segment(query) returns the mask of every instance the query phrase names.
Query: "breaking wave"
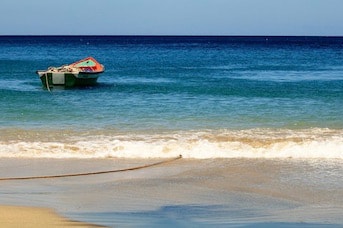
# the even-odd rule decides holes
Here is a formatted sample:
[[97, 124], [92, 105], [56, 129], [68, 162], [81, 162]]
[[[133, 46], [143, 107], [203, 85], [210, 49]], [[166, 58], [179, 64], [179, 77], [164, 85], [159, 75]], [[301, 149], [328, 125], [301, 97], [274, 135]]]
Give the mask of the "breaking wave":
[[233, 130], [213, 130], [160, 133], [149, 134], [102, 132], [92, 132], [81, 135], [76, 132], [49, 132], [50, 137], [46, 138], [42, 137], [46, 132], [22, 130], [14, 130], [18, 133], [6, 134], [11, 136], [0, 140], [0, 157], [5, 158], [19, 157], [24, 158], [135, 158], [167, 158], [181, 155], [185, 158], [199, 159], [222, 158], [316, 158], [343, 159], [343, 130], [337, 130], [317, 128], [302, 130], [269, 129]]

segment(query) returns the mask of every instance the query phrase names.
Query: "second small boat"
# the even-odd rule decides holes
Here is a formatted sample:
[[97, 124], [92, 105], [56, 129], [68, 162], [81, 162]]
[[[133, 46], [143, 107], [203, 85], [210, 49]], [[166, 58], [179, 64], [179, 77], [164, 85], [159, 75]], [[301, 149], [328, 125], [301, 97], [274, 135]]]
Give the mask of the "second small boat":
[[49, 89], [54, 86], [63, 86], [67, 87], [82, 86], [87, 86], [96, 84], [100, 73], [104, 73], [104, 66], [98, 62], [92, 57], [88, 57], [78, 61], [74, 63], [68, 65], [64, 65], [60, 67], [50, 67], [46, 70], [39, 70], [36, 72], [39, 76], [42, 82], [43, 86]]

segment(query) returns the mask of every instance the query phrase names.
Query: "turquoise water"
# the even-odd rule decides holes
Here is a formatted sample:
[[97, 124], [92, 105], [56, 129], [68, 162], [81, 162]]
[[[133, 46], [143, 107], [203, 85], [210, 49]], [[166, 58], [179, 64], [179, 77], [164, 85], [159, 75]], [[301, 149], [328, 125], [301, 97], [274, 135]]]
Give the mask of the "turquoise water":
[[[0, 37], [0, 156], [87, 157], [117, 156], [122, 157], [168, 157], [180, 153], [190, 157], [235, 157], [286, 156], [343, 158], [343, 39], [319, 37], [232, 37]], [[91, 55], [106, 67], [105, 72], [99, 77], [97, 86], [70, 89], [53, 88], [51, 93], [43, 87], [35, 71], [74, 62]]]

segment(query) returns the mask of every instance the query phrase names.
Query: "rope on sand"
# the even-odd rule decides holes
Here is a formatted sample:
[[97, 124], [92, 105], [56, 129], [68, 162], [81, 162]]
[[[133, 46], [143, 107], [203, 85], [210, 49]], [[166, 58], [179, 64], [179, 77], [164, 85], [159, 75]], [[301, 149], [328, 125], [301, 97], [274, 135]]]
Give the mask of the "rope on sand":
[[56, 175], [42, 176], [38, 176], [18, 177], [14, 177], [0, 178], [0, 181], [22, 180], [44, 179], [60, 178], [69, 177], [87, 176], [92, 175], [106, 174], [110, 173], [123, 172], [137, 170], [147, 168], [164, 164], [172, 162], [178, 160], [182, 158], [182, 155], [179, 155], [178, 157], [163, 161], [150, 164], [146, 165], [128, 168], [115, 170], [111, 170], [92, 172], [82, 173], [66, 174]]

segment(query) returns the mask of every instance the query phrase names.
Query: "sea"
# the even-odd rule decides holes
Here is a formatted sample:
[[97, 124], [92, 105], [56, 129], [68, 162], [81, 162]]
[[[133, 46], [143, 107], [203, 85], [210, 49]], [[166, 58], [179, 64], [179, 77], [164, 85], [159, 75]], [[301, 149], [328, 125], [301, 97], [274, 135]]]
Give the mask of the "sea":
[[[28, 36], [12, 37], [2, 36], [0, 40], [0, 157], [75, 157], [79, 158], [120, 157], [130, 158], [173, 157], [181, 154], [187, 158], [275, 157], [324, 158], [343, 158], [343, 38], [319, 37], [184, 37], [50, 36]], [[96, 86], [70, 89], [55, 88], [50, 92], [43, 87], [36, 70], [71, 63], [88, 56], [92, 56], [105, 66], [105, 72], [99, 78]]]
[[[245, 164], [251, 163], [258, 171], [260, 162], [271, 161], [273, 167], [280, 162], [286, 162], [290, 174], [293, 167], [308, 167], [300, 170], [306, 173], [309, 165], [314, 170], [326, 169], [330, 175], [321, 176], [318, 181], [327, 193], [335, 191], [336, 201], [342, 196], [343, 134], [343, 37], [220, 36], [0, 36], [0, 159], [53, 159], [57, 161], [75, 159], [96, 160], [107, 159], [148, 162], [152, 160], [175, 158], [180, 155], [194, 167], [197, 162], [205, 169], [211, 161], [211, 168], [241, 160]], [[91, 55], [105, 66], [105, 72], [101, 74], [96, 85], [76, 88], [53, 87], [49, 92], [41, 83], [36, 71], [71, 63]], [[172, 210], [185, 214], [189, 210], [174, 205], [165, 207], [167, 215]], [[211, 225], [211, 223], [182, 220], [181, 225]], [[306, 174], [299, 174], [299, 180], [294, 173], [294, 180], [308, 182]], [[333, 224], [343, 224], [339, 212]], [[145, 225], [154, 225], [155, 214]], [[304, 225], [301, 219], [290, 225]], [[338, 200], [336, 207], [341, 208], [343, 200]], [[327, 220], [321, 220], [315, 224], [327, 224]], [[104, 225], [117, 225], [116, 221]], [[332, 177], [329, 186], [324, 187]], [[198, 205], [196, 199], [191, 205]], [[273, 172], [273, 168], [265, 172]], [[227, 213], [221, 213], [227, 218]]]

